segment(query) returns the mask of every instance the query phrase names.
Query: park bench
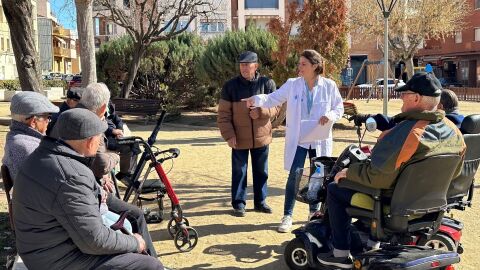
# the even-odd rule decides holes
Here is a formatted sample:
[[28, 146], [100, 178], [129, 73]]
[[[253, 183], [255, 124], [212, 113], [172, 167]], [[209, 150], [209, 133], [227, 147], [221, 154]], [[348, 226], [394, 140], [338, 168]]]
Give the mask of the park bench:
[[131, 99], [119, 98], [115, 98], [111, 100], [115, 106], [115, 110], [118, 115], [130, 115], [141, 116], [145, 117], [145, 124], [147, 123], [150, 117], [155, 117], [159, 110], [161, 105], [160, 100], [142, 99]]
[[344, 112], [343, 117], [347, 119], [347, 121], [350, 117], [355, 115], [358, 114], [358, 110], [355, 104], [351, 102], [343, 102], [344, 110]]

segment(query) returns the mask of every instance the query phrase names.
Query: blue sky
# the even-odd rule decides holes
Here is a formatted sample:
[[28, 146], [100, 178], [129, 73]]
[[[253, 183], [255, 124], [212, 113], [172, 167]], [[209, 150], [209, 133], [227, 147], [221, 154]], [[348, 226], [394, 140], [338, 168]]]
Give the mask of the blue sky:
[[50, 0], [51, 8], [52, 10], [55, 14], [57, 18], [59, 23], [63, 26], [68, 29], [72, 29], [76, 30], [76, 19], [75, 21], [76, 15], [75, 7], [73, 1], [74, 0]]

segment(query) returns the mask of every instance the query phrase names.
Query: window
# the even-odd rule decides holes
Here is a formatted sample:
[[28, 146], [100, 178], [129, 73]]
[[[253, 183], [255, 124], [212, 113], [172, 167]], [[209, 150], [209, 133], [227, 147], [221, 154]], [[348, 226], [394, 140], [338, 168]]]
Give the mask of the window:
[[475, 9], [480, 9], [480, 0], [475, 0]]
[[202, 22], [200, 26], [200, 31], [203, 33], [220, 33], [225, 31], [225, 26], [224, 22]]
[[7, 38], [7, 52], [10, 52], [10, 39]]
[[4, 45], [4, 39], [2, 36], [1, 41], [1, 49], [3, 52], [5, 48]]
[[480, 41], [480, 28], [475, 28], [474, 31], [475, 31], [474, 34], [474, 40], [476, 41]]
[[279, 8], [279, 0], [261, 0], [263, 1], [255, 0], [245, 0], [245, 9], [260, 9], [264, 8], [277, 9]]
[[109, 35], [113, 35], [113, 24], [111, 23], [107, 23], [106, 28], [106, 34]]
[[303, 9], [304, 4], [304, 0], [290, 0], [288, 1], [289, 3], [296, 2], [297, 4], [299, 9]]
[[457, 31], [456, 33], [455, 31], [455, 43], [462, 43], [462, 33], [461, 31]]

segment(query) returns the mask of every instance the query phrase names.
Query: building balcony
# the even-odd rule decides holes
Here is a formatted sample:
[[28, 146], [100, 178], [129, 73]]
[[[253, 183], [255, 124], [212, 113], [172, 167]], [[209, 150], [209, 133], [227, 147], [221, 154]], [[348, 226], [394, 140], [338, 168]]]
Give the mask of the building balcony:
[[71, 58], [76, 58], [76, 51], [73, 49], [64, 48], [58, 47], [53, 47], [53, 50], [54, 56], [58, 57]]
[[54, 35], [66, 38], [71, 38], [71, 33], [69, 29], [65, 29], [62, 27], [54, 27], [53, 30], [53, 35]]

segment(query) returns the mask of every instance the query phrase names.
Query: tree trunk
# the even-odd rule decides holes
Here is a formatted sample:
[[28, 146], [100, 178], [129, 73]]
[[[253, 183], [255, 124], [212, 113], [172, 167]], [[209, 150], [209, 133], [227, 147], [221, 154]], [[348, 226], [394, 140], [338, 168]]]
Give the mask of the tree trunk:
[[77, 15], [77, 21], [78, 41], [80, 44], [80, 56], [81, 60], [82, 80], [82, 87], [86, 87], [88, 84], [92, 83], [97, 82], [96, 70], [95, 53], [94, 38], [93, 27], [92, 0], [75, 0], [75, 3]]
[[128, 76], [127, 81], [124, 83], [122, 91], [122, 97], [124, 98], [128, 98], [135, 78], [140, 64], [141, 59], [144, 55], [146, 51], [146, 49], [145, 45], [141, 44], [136, 45], [135, 44], [134, 47], [132, 59], [130, 66], [129, 65]]
[[30, 0], [19, 0], [15, 1], [9, 0], [2, 0], [3, 10], [8, 23], [16, 65], [17, 70], [22, 91], [30, 91], [41, 92], [42, 86], [40, 76], [39, 67], [40, 61], [36, 49], [34, 36], [32, 10], [33, 8]]
[[403, 61], [405, 62], [406, 66], [406, 71], [407, 73], [408, 79], [412, 78], [413, 74], [414, 74], [414, 70], [413, 57], [408, 58], [410, 59], [404, 59]]

